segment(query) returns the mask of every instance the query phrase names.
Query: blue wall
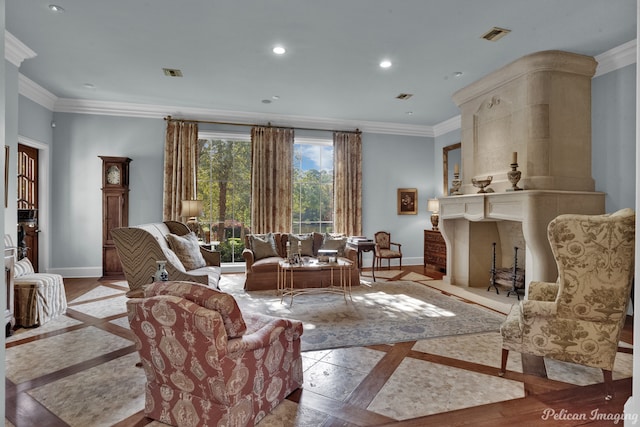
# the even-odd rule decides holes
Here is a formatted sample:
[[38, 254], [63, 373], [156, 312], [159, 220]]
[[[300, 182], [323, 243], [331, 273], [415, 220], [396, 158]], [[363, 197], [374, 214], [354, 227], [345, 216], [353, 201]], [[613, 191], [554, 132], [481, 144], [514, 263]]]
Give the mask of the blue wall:
[[636, 111], [636, 65], [633, 64], [613, 72], [594, 78], [592, 82], [592, 175], [595, 181], [597, 191], [606, 192], [606, 212], [612, 212], [625, 207], [635, 208], [636, 187], [635, 182], [635, 151], [636, 137], [635, 133]]

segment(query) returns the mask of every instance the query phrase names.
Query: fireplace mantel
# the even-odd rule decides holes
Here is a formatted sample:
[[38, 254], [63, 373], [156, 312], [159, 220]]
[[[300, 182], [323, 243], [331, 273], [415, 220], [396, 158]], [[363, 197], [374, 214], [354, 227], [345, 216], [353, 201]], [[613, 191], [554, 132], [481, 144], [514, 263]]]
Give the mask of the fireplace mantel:
[[590, 192], [551, 190], [526, 190], [514, 192], [471, 194], [440, 198], [440, 209], [441, 231], [447, 244], [447, 275], [444, 279], [452, 284], [464, 286], [488, 286], [489, 270], [491, 266], [491, 244], [501, 239], [497, 224], [502, 221], [511, 221], [519, 225], [526, 244], [525, 253], [525, 282], [535, 281], [555, 281], [557, 277], [556, 264], [551, 252], [547, 237], [547, 225], [556, 216], [565, 213], [598, 214], [604, 212], [605, 194], [600, 192]]

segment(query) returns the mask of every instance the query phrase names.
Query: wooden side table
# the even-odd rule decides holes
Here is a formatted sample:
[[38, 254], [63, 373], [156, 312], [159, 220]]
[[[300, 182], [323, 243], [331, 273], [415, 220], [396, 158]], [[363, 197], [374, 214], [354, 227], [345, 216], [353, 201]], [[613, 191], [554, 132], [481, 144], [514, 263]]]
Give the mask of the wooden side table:
[[446, 244], [443, 237], [439, 231], [433, 230], [424, 230], [424, 267], [431, 265], [435, 267], [442, 272], [446, 272], [446, 265], [447, 261], [446, 256]]

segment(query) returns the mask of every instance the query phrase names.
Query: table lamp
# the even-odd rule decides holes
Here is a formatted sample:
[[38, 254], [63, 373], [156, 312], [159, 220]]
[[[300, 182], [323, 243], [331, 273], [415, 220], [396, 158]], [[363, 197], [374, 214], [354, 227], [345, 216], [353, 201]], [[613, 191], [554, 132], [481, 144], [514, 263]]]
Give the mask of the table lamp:
[[437, 199], [429, 199], [427, 203], [427, 211], [432, 213], [431, 217], [430, 217], [432, 225], [432, 229], [434, 230], [438, 230], [439, 218], [439, 200]]
[[203, 209], [203, 200], [182, 200], [181, 205], [181, 216], [187, 219], [186, 224], [189, 228], [199, 239], [201, 238], [200, 227], [199, 223], [198, 218], [202, 213]]

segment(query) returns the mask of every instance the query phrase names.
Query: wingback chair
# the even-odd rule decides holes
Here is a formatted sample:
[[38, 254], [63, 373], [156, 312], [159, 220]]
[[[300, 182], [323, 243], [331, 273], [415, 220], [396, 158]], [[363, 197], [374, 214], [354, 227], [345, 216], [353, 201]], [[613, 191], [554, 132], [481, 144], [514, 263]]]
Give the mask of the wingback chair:
[[232, 296], [198, 283], [169, 281], [152, 283], [144, 288], [144, 298], [132, 298], [127, 301], [128, 318], [146, 377], [145, 396], [145, 416], [172, 426], [252, 426], [270, 412], [292, 392], [301, 386], [303, 378], [300, 339], [303, 331], [302, 322], [252, 313], [241, 313], [236, 302]]
[[[375, 245], [375, 250], [374, 255], [378, 268], [381, 266], [381, 259], [387, 259], [389, 269], [391, 259], [399, 259], [399, 267], [402, 268], [402, 259], [401, 244], [392, 242], [391, 241], [390, 233], [385, 231], [380, 231], [375, 233], [374, 237]], [[391, 248], [395, 246], [396, 250]]]
[[142, 287], [152, 281], [157, 268], [156, 260], [166, 260], [166, 269], [170, 280], [196, 282], [217, 288], [221, 272], [219, 252], [209, 250], [200, 246], [197, 242], [187, 238], [191, 234], [191, 230], [183, 223], [175, 221], [165, 221], [165, 222], [144, 224], [130, 227], [113, 228], [110, 233], [116, 247], [130, 291], [126, 295], [132, 297], [142, 295]]
[[527, 299], [514, 305], [501, 327], [501, 333], [503, 341], [501, 374], [504, 374], [509, 350], [541, 356], [602, 369], [605, 383], [605, 397], [608, 401], [613, 395], [612, 372], [620, 335], [625, 321], [630, 296], [634, 271], [635, 211], [625, 208], [615, 213], [595, 216], [564, 214], [552, 220], [548, 226], [548, 237], [559, 271], [557, 283], [530, 282]]

